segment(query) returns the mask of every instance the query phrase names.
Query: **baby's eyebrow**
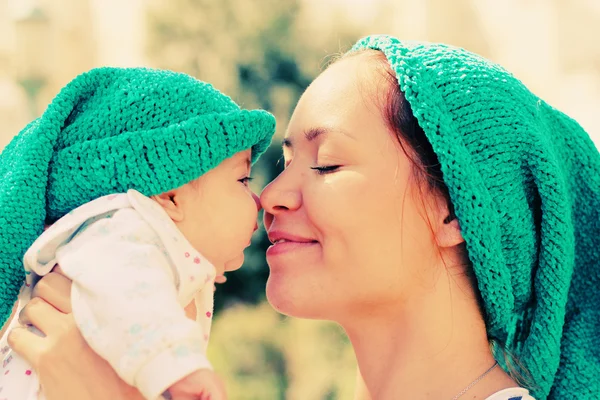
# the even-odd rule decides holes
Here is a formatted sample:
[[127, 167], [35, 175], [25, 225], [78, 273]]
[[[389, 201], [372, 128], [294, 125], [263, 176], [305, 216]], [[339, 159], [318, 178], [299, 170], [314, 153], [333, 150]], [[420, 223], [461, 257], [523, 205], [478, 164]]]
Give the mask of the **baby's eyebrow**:
[[239, 159], [235, 165], [235, 167], [240, 166], [244, 166], [248, 169], [252, 168], [251, 167], [251, 161], [250, 157], [245, 157], [247, 158]]

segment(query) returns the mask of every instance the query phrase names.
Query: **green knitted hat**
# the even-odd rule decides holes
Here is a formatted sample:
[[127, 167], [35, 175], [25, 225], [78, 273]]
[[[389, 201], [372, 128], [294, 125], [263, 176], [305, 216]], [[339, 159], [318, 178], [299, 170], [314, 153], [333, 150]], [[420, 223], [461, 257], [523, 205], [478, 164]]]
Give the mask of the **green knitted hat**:
[[530, 92], [522, 83], [501, 67], [467, 51], [440, 44], [406, 43], [388, 36], [372, 36], [360, 40], [351, 50], [376, 49], [385, 54], [414, 113], [438, 157], [473, 265], [484, 304], [489, 335], [506, 343], [529, 371], [537, 388], [533, 392], [537, 399], [600, 399], [600, 156], [589, 136], [573, 119], [558, 111]]
[[237, 152], [251, 149], [253, 162], [268, 148], [275, 130], [275, 118], [267, 112], [260, 110], [243, 110], [229, 98], [208, 84], [181, 73], [148, 69], [99, 68], [80, 75], [63, 88], [41, 117], [30, 123], [9, 143], [0, 156], [0, 325], [8, 318], [24, 277], [22, 258], [24, 253], [42, 231], [45, 221], [54, 221], [80, 205], [107, 194], [135, 189], [146, 195], [158, 194], [181, 186], [197, 178]]

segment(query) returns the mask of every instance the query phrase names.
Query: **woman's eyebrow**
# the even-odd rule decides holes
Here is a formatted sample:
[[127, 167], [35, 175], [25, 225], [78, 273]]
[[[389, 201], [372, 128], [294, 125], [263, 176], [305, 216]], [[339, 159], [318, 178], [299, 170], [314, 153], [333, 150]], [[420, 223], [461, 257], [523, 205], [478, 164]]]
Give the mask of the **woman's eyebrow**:
[[[317, 138], [332, 131], [339, 132], [348, 137], [353, 139], [355, 139], [344, 130], [327, 128], [323, 127], [317, 128], [310, 128], [304, 132], [305, 139], [309, 142], [313, 141]], [[290, 138], [284, 138], [282, 142], [282, 148], [293, 148], [293, 143]]]
[[304, 133], [306, 140], [310, 142], [313, 141], [320, 136], [325, 134], [331, 131], [331, 129], [325, 128], [311, 128], [304, 132]]

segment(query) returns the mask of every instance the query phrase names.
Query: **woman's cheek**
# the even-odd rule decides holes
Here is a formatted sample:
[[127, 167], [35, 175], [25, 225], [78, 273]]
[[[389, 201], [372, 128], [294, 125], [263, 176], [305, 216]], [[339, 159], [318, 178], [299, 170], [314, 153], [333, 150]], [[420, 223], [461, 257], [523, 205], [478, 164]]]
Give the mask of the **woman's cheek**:
[[348, 170], [350, 171], [343, 170], [323, 176], [308, 189], [304, 196], [304, 204], [310, 214], [318, 215], [325, 220], [330, 220], [329, 224], [333, 226], [342, 226], [351, 222], [356, 214], [363, 214], [366, 207], [370, 207], [372, 202], [371, 188], [367, 178], [356, 171]]

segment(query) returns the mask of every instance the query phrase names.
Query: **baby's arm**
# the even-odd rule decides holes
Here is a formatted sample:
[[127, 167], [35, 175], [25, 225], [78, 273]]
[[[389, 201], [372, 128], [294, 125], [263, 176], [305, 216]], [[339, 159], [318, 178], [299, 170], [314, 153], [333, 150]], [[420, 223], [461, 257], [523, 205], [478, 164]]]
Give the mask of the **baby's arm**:
[[124, 381], [138, 388], [147, 399], [156, 399], [170, 386], [197, 370], [211, 368], [205, 354], [204, 334], [198, 324], [187, 318], [177, 298], [176, 282], [179, 278], [170, 266], [169, 261], [159, 246], [154, 232], [132, 209], [118, 211], [113, 218], [97, 221], [76, 236], [71, 242], [60, 249], [56, 257], [66, 275], [73, 280], [72, 294], [73, 314], [82, 334], [88, 343], [99, 355], [107, 360]]

